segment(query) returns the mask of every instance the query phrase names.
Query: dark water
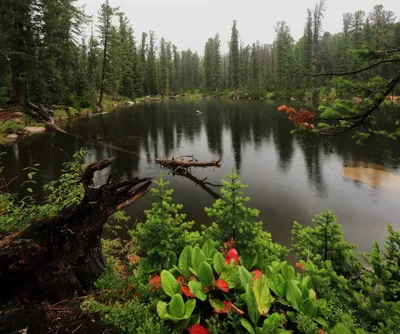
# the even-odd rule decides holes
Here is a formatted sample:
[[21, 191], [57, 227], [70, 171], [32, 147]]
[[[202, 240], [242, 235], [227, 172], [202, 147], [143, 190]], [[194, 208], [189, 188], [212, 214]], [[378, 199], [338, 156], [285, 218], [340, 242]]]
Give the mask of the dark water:
[[[251, 197], [249, 205], [260, 210], [260, 217], [266, 230], [272, 232], [274, 240], [288, 245], [294, 219], [307, 225], [315, 213], [322, 212], [328, 208], [338, 215], [348, 241], [358, 244], [362, 251], [368, 251], [373, 240], [383, 240], [385, 236], [385, 222], [390, 221], [396, 228], [400, 228], [398, 217], [400, 184], [397, 166], [383, 162], [382, 151], [376, 146], [358, 146], [346, 136], [333, 141], [310, 136], [291, 135], [290, 131], [293, 127], [287, 116], [276, 111], [277, 103], [265, 101], [175, 101], [137, 105], [116, 110], [109, 113], [70, 121], [63, 128], [76, 136], [67, 136], [60, 134], [45, 134], [25, 139], [5, 149], [8, 153], [4, 159], [5, 173], [8, 178], [21, 174], [21, 169], [36, 163], [42, 164], [37, 179], [37, 188], [59, 176], [63, 162], [81, 147], [87, 149], [87, 161], [115, 156], [114, 170], [122, 178], [145, 176], [157, 177], [160, 169], [153, 161], [155, 157], [194, 153], [199, 160], [222, 159], [223, 166], [219, 169], [202, 169], [193, 171], [193, 175], [200, 179], [207, 177], [210, 183], [217, 183], [234, 166], [249, 187], [245, 193]], [[175, 201], [183, 204], [189, 219], [196, 220], [197, 225], [211, 223], [203, 208], [213, 203], [212, 191], [219, 192], [219, 188], [210, 186], [208, 192], [188, 179], [178, 176], [165, 175], [175, 190], [174, 197]], [[359, 166], [379, 168], [372, 164], [384, 165], [388, 168], [376, 176], [375, 169], [365, 169], [367, 182], [354, 181], [343, 176], [345, 166]], [[148, 195], [127, 210], [131, 217], [130, 226], [143, 217], [143, 210], [150, 207], [153, 198]], [[103, 137], [103, 142], [123, 149], [117, 150], [87, 139], [98, 136]], [[12, 190], [19, 193], [19, 183], [15, 181]], [[194, 113], [197, 109], [203, 112], [199, 117]], [[385, 119], [378, 120], [384, 123]]]

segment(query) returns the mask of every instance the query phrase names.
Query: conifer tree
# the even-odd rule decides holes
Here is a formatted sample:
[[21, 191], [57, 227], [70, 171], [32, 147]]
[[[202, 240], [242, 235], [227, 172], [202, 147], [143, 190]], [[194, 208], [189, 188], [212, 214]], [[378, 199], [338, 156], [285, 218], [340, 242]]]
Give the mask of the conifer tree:
[[155, 181], [157, 187], [151, 189], [152, 196], [157, 200], [152, 205], [151, 209], [145, 211], [146, 219], [144, 223], [138, 223], [134, 230], [130, 231], [130, 235], [136, 240], [138, 246], [137, 251], [140, 255], [144, 255], [151, 263], [159, 268], [168, 268], [173, 260], [182, 250], [188, 244], [188, 240], [192, 240], [189, 230], [193, 227], [194, 222], [186, 222], [186, 215], [181, 212], [183, 206], [172, 202], [173, 189], [166, 189], [169, 183], [164, 181], [162, 172], [158, 181]]
[[99, 23], [98, 27], [100, 35], [103, 51], [101, 71], [100, 90], [99, 100], [98, 104], [101, 109], [103, 105], [103, 100], [104, 94], [106, 77], [108, 73], [109, 51], [110, 42], [112, 30], [112, 19], [115, 13], [116, 9], [111, 7], [109, 4], [109, 0], [104, 0], [106, 1], [102, 4], [98, 14], [98, 19]]
[[236, 20], [234, 20], [233, 23], [230, 44], [230, 51], [229, 55], [230, 59], [230, 70], [231, 88], [236, 91], [238, 88], [239, 90], [240, 82], [240, 65], [239, 42], [239, 33], [236, 27]]
[[149, 45], [146, 62], [146, 75], [147, 93], [150, 95], [156, 95], [157, 93], [157, 85], [156, 64], [156, 60], [155, 39], [155, 35], [153, 31], [150, 31], [149, 34]]
[[248, 187], [241, 182], [239, 177], [235, 172], [232, 168], [232, 174], [224, 176], [227, 178], [222, 180], [221, 198], [216, 200], [214, 204], [209, 208], [205, 208], [206, 214], [214, 220], [211, 226], [202, 226], [203, 230], [203, 235], [205, 239], [209, 238], [222, 244], [233, 239], [236, 244], [236, 249], [242, 254], [250, 255], [254, 256], [259, 255], [270, 257], [275, 259], [284, 253], [283, 247], [274, 244], [271, 239], [271, 235], [263, 230], [262, 222], [256, 220], [259, 214], [259, 210], [250, 208], [245, 205], [251, 198], [243, 196], [243, 190]]

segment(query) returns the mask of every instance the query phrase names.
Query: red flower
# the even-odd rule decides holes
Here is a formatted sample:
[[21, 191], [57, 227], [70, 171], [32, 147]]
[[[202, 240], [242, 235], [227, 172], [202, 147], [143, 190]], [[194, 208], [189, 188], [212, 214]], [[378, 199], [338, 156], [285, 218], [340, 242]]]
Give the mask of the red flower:
[[216, 286], [221, 290], [224, 292], [229, 292], [229, 288], [227, 282], [221, 279], [219, 279], [215, 281]]
[[159, 276], [154, 276], [149, 282], [149, 287], [150, 291], [160, 290], [161, 286], [161, 281], [160, 283], [161, 277]]
[[209, 334], [209, 331], [204, 327], [200, 325], [196, 324], [195, 324], [189, 328], [188, 329], [189, 333], [192, 334]]
[[254, 274], [253, 280], [256, 280], [261, 277], [262, 273], [260, 270], [255, 270], [251, 273]]
[[324, 334], [325, 333], [322, 329], [318, 329], [318, 334]]
[[183, 281], [183, 276], [179, 276], [176, 280], [177, 283], [179, 283]]
[[195, 295], [191, 293], [189, 287], [185, 286], [183, 286], [182, 285], [181, 290], [185, 295], [186, 297], [190, 298], [194, 298], [195, 296]]
[[226, 256], [226, 263], [230, 264], [232, 260], [235, 260], [236, 264], [239, 264], [239, 258], [238, 253], [236, 249], [232, 248], [233, 249], [229, 250]]
[[214, 308], [214, 311], [219, 314], [225, 314], [229, 313], [231, 309], [233, 304], [232, 303], [231, 301], [223, 301], [224, 307], [224, 309], [220, 309]]
[[287, 112], [288, 107], [285, 105], [281, 105], [283, 106], [278, 107], [278, 111], [285, 112]]
[[300, 269], [302, 270], [300, 271], [304, 271], [304, 268], [302, 264], [298, 262], [296, 262], [295, 266]]

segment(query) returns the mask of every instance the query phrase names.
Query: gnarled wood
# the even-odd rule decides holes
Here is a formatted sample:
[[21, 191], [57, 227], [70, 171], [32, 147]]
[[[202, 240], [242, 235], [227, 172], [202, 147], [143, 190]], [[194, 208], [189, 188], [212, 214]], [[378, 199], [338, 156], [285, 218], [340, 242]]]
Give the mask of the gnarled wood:
[[[221, 163], [220, 165], [221, 160], [215, 160], [204, 162], [200, 162], [196, 159], [195, 159], [193, 155], [185, 155], [183, 156], [167, 158], [156, 158], [155, 161], [156, 163], [169, 168], [179, 168], [202, 167], [217, 167], [217, 168], [221, 167]], [[185, 158], [190, 158], [191, 160], [186, 161]]]
[[112, 164], [113, 158], [90, 164], [85, 170], [81, 177], [81, 181], [84, 187], [84, 195], [80, 204], [66, 209], [54, 216], [32, 221], [30, 225], [21, 231], [8, 236], [0, 241], [0, 302], [20, 300], [22, 295], [25, 298], [56, 300], [61, 300], [71, 297], [76, 293], [81, 294], [86, 292], [103, 271], [105, 264], [101, 249], [101, 237], [103, 226], [111, 214], [135, 202], [146, 194], [151, 183], [149, 178], [128, 180], [118, 184], [111, 184], [111, 176], [103, 186], [95, 187], [93, 183], [94, 172], [105, 169]]
[[23, 111], [31, 116], [34, 120], [40, 123], [44, 124], [47, 130], [52, 131], [64, 133], [66, 133], [65, 131], [60, 128], [55, 124], [53, 116], [54, 116], [54, 112], [53, 111], [46, 108], [42, 105], [36, 106], [38, 105], [33, 104], [29, 99], [25, 106], [29, 107]]

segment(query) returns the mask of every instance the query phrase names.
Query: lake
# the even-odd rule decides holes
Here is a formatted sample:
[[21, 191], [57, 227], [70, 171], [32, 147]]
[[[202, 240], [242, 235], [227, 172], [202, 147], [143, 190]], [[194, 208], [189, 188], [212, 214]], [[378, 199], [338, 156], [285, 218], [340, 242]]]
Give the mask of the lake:
[[[36, 178], [36, 190], [40, 189], [42, 185], [60, 175], [63, 162], [83, 146], [87, 152], [87, 161], [115, 156], [114, 171], [120, 178], [145, 177], [158, 177], [161, 168], [154, 163], [154, 158], [187, 154], [194, 154], [199, 161], [222, 159], [222, 168], [193, 169], [193, 176], [199, 179], [207, 178], [208, 183], [218, 184], [221, 178], [234, 167], [249, 188], [245, 192], [251, 199], [249, 206], [259, 209], [265, 229], [271, 232], [274, 240], [289, 245], [293, 220], [308, 226], [314, 214], [330, 209], [339, 216], [347, 240], [358, 245], [362, 251], [369, 251], [373, 240], [384, 241], [386, 222], [390, 222], [398, 229], [400, 177], [398, 167], [392, 162], [384, 160], [382, 151], [374, 144], [359, 146], [346, 135], [334, 140], [310, 135], [290, 135], [293, 125], [286, 115], [277, 111], [277, 106], [286, 102], [260, 101], [172, 100], [163, 102], [144, 103], [117, 109], [105, 114], [70, 120], [61, 126], [74, 136], [59, 134], [45, 134], [29, 137], [3, 149], [8, 153], [2, 160], [5, 167], [5, 176], [9, 179], [21, 175], [11, 186], [12, 192], [19, 192], [19, 184], [25, 179], [21, 172], [23, 168], [38, 163], [42, 166]], [[204, 208], [214, 202], [213, 193], [218, 193], [220, 188], [209, 185], [205, 189], [189, 179], [181, 176], [173, 176], [164, 171], [165, 179], [169, 180], [174, 190], [174, 201], [183, 204], [188, 220], [195, 220], [197, 227], [211, 222], [204, 212]], [[151, 207], [152, 197], [148, 194], [127, 210], [132, 219], [126, 225], [132, 226], [143, 217], [143, 210]], [[393, 142], [394, 154], [400, 158], [400, 147]], [[94, 140], [98, 135], [102, 138], [102, 144]], [[386, 124], [385, 115], [377, 120]], [[195, 110], [203, 111], [201, 115], [196, 115]]]

